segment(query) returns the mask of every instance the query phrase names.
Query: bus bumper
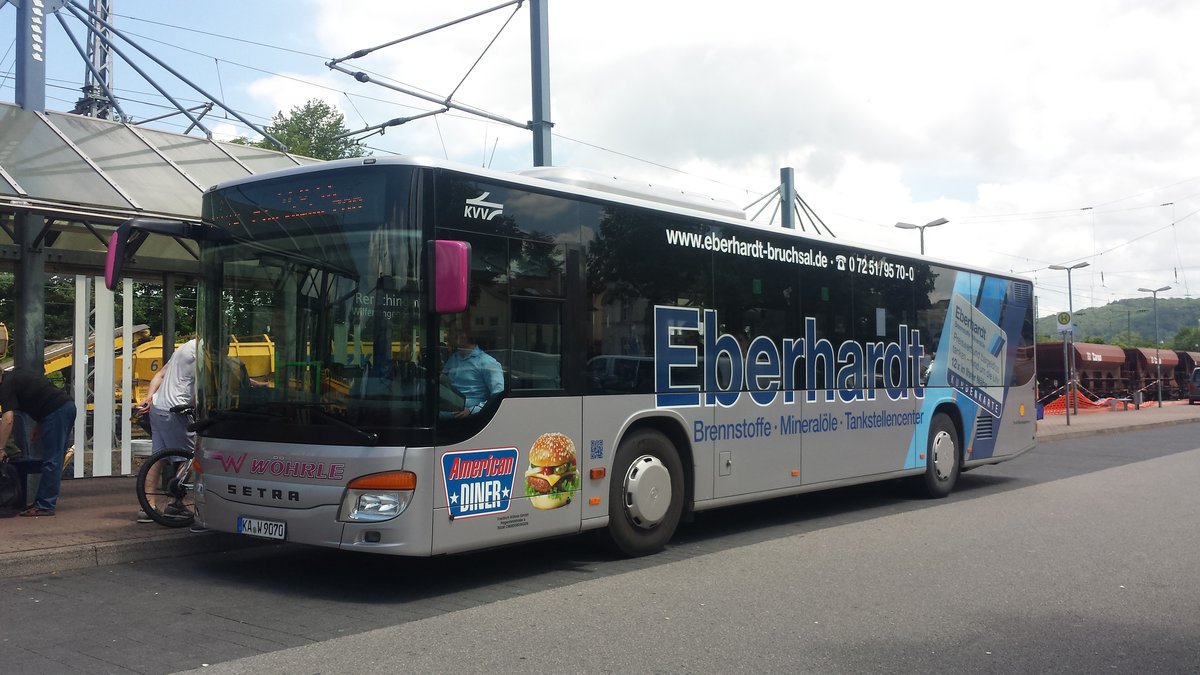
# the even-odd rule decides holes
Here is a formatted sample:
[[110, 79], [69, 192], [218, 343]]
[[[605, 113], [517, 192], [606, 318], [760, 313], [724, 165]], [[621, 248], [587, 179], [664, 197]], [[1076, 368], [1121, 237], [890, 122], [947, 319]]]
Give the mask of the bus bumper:
[[[387, 521], [356, 523], [338, 521], [339, 504], [326, 504], [300, 509], [241, 503], [227, 498], [217, 491], [201, 487], [196, 494], [197, 521], [208, 529], [277, 541], [393, 555], [416, 556], [431, 556], [431, 515], [423, 512], [416, 499], [398, 516]], [[268, 536], [253, 535], [239, 529], [239, 523], [247, 518], [274, 524], [282, 524], [282, 539], [278, 526], [271, 526]]]

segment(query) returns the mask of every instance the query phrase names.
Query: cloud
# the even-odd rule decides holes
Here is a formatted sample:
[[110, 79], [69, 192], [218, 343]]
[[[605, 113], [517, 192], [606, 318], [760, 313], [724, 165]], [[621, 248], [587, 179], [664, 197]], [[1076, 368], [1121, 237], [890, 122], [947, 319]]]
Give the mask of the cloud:
[[225, 122], [221, 122], [212, 126], [211, 129], [213, 136], [213, 140], [227, 142], [231, 141], [237, 137], [246, 135], [245, 131], [241, 128], [230, 123]]
[[282, 112], [286, 114], [294, 107], [300, 106], [313, 99], [323, 100], [345, 114], [345, 98], [338, 92], [337, 85], [342, 84], [330, 76], [315, 76], [311, 74], [285, 73], [261, 78], [249, 83], [245, 90], [250, 96], [262, 102], [266, 102], [275, 113]]
[[[1081, 280], [1091, 295], [1099, 288], [1126, 295], [1184, 270], [1200, 285], [1200, 268], [1178, 253], [1200, 246], [1200, 203], [1197, 108], [1200, 64], [1192, 55], [1190, 28], [1200, 24], [1200, 4], [1018, 0], [1002, 6], [948, 1], [811, 3], [609, 0], [603, 3], [549, 3], [554, 160], [715, 194], [743, 204], [776, 186], [780, 166], [795, 166], [799, 192], [842, 239], [876, 242], [915, 253], [915, 236], [891, 227], [897, 221], [923, 222], [945, 216], [952, 223], [927, 233], [927, 249], [938, 258], [1037, 275], [1043, 311], [1066, 306], [1065, 279], [1044, 269], [1046, 264], [1085, 257], [1093, 263]], [[528, 13], [523, 7], [477, 66], [472, 64], [508, 17], [509, 9], [347, 63], [444, 96], [448, 95], [517, 121], [529, 119]], [[495, 5], [485, 0], [459, 3], [352, 3], [313, 0], [320, 51], [341, 54], [395, 39]], [[376, 141], [385, 147], [508, 169], [528, 164], [529, 133], [461, 115], [446, 115], [392, 129]], [[434, 106], [331, 74], [329, 82], [356, 97], [364, 115], [375, 121]], [[303, 94], [279, 82], [268, 88], [281, 108]], [[1173, 202], [1179, 225], [1164, 229], [1164, 202]]]

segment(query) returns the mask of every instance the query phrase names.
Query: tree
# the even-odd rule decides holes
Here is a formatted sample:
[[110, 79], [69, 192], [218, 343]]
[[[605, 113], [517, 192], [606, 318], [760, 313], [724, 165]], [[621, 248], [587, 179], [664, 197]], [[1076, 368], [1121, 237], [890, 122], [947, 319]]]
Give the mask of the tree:
[[1173, 344], [1173, 349], [1187, 351], [1200, 351], [1200, 327], [1192, 326], [1183, 326], [1175, 333]]
[[[44, 303], [44, 337], [47, 342], [70, 341], [74, 335], [74, 311], [76, 290], [74, 277], [52, 274], [46, 276]], [[133, 324], [147, 324], [153, 335], [160, 335], [164, 326], [162, 286], [138, 282], [133, 285]], [[196, 286], [189, 283], [183, 283], [176, 287], [174, 312], [176, 336], [183, 336], [195, 334]], [[0, 273], [0, 321], [9, 330], [10, 342], [8, 356], [12, 357], [12, 341], [20, 328], [20, 320], [15, 311], [15, 279], [13, 273]], [[122, 320], [123, 293], [118, 289], [114, 309], [114, 326], [119, 328]]]
[[1109, 339], [1109, 343], [1125, 348], [1152, 346], [1153, 341], [1146, 338], [1139, 333], [1123, 331], [1114, 335]]
[[[265, 128], [269, 134], [284, 144], [289, 152], [318, 159], [329, 160], [358, 157], [368, 154], [366, 149], [356, 141], [338, 137], [348, 131], [344, 124], [344, 115], [326, 102], [319, 99], [312, 99], [303, 105], [293, 107], [286, 117], [281, 110], [272, 118], [272, 123]], [[254, 142], [244, 137], [239, 137], [232, 142], [269, 149], [278, 150], [275, 144], [265, 137]]]

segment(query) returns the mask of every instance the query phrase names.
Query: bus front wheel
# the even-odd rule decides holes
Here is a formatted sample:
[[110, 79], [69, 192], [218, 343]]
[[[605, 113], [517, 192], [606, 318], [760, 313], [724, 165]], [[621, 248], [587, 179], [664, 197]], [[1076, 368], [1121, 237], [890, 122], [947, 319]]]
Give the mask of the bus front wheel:
[[921, 478], [922, 493], [929, 498], [941, 498], [949, 495], [955, 486], [961, 470], [961, 442], [955, 425], [949, 416], [943, 413], [937, 413], [932, 417], [927, 442], [926, 460], [927, 464], [925, 473]]
[[660, 551], [674, 534], [682, 515], [684, 498], [683, 467], [676, 448], [662, 433], [650, 429], [636, 431], [622, 441], [617, 451], [609, 486], [609, 523], [602, 536], [609, 548], [628, 556], [642, 556]]

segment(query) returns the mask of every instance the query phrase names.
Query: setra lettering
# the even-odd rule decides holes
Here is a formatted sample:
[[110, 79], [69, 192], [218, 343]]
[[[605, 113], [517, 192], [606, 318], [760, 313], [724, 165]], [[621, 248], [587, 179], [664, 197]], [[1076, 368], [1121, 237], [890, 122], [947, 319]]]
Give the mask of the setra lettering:
[[233, 484], [228, 484], [226, 488], [227, 494], [233, 496], [256, 498], [264, 500], [298, 502], [300, 501], [300, 493], [297, 491], [285, 491], [281, 489], [246, 486], [240, 486]]

